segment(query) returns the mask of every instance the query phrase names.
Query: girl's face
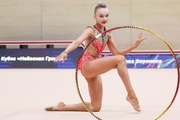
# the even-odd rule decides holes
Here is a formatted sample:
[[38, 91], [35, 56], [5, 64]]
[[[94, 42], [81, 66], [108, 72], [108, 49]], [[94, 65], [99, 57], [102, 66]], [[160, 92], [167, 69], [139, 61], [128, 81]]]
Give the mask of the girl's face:
[[96, 21], [101, 27], [105, 27], [107, 22], [108, 22], [109, 12], [107, 8], [101, 8], [97, 9], [97, 10], [94, 16], [94, 17]]

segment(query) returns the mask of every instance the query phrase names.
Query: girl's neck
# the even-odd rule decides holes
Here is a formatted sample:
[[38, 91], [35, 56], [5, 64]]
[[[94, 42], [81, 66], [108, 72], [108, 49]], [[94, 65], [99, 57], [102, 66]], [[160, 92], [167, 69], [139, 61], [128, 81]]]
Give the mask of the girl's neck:
[[105, 31], [105, 27], [101, 26], [100, 24], [96, 23], [95, 26], [98, 31], [101, 32]]

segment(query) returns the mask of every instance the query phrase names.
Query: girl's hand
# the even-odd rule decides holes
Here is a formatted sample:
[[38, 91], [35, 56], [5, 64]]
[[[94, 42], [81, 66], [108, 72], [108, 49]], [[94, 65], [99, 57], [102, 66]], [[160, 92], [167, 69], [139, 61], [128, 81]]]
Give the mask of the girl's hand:
[[142, 34], [141, 32], [138, 36], [134, 45], [134, 47], [138, 47], [140, 43], [146, 39], [148, 38], [142, 38]]
[[63, 52], [59, 55], [58, 55], [54, 61], [55, 62], [62, 62], [63, 63], [67, 58], [67, 53], [65, 52]]

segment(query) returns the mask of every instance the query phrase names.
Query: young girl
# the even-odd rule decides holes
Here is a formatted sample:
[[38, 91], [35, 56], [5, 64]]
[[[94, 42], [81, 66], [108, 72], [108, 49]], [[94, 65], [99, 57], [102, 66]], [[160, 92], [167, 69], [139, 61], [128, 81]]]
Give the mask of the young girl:
[[[80, 61], [79, 68], [79, 69], [86, 80], [88, 84], [89, 92], [91, 100], [90, 102], [86, 102], [87, 106], [94, 112], [96, 112], [100, 111], [102, 103], [102, 93], [103, 93], [101, 76], [100, 75], [114, 68], [116, 68], [118, 73], [124, 84], [127, 91], [127, 95], [126, 100], [132, 105], [135, 110], [139, 112], [141, 111], [138, 100], [131, 84], [127, 69], [126, 62], [124, 55], [137, 47], [142, 41], [146, 39], [147, 38], [142, 38], [142, 34], [139, 34], [136, 40], [135, 44], [128, 48], [120, 51], [117, 48], [114, 41], [112, 34], [110, 33], [111, 32], [107, 33], [103, 36], [99, 38], [92, 43], [90, 45], [86, 50], [83, 55]], [[104, 3], [98, 3], [94, 10], [94, 19], [96, 20], [96, 24], [93, 26], [88, 26], [80, 36], [78, 39], [73, 42], [59, 55], [57, 57], [54, 62], [62, 61], [63, 63], [66, 59], [68, 54], [69, 53], [74, 50], [84, 41], [86, 46], [93, 38], [101, 32], [105, 31], [106, 29], [105, 27], [108, 21], [109, 15], [108, 9]], [[50, 111], [87, 111], [82, 103], [72, 104], [68, 105], [62, 102], [61, 102], [56, 106], [54, 106], [45, 108], [45, 110]], [[113, 56], [106, 57], [102, 58], [99, 58], [100, 53], [101, 53], [106, 45], [107, 45]]]

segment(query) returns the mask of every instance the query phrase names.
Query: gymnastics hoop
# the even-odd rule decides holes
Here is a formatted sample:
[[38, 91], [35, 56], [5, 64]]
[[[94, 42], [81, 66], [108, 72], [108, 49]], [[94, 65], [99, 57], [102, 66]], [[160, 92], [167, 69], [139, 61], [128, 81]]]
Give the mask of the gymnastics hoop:
[[179, 64], [174, 52], [170, 46], [169, 46], [165, 40], [158, 35], [152, 31], [148, 29], [142, 27], [136, 26], [118, 26], [120, 27], [115, 27], [107, 30], [101, 33], [94, 37], [84, 49], [81, 54], [77, 62], [75, 74], [75, 78], [77, 91], [80, 98], [82, 102], [82, 103], [88, 112], [97, 119], [99, 120], [103, 120], [102, 119], [96, 116], [86, 104], [84, 101], [79, 88], [78, 81], [78, 69], [80, 60], [83, 54], [90, 44], [95, 40], [108, 32], [119, 29], [128, 28], [130, 28], [139, 29], [150, 33], [156, 37], [166, 45], [170, 51], [174, 59], [176, 65], [178, 77], [176, 89], [173, 97], [170, 103], [166, 109], [157, 117], [154, 119], [157, 120], [163, 116], [170, 108], [174, 102], [178, 93], [180, 81], [180, 73]]

